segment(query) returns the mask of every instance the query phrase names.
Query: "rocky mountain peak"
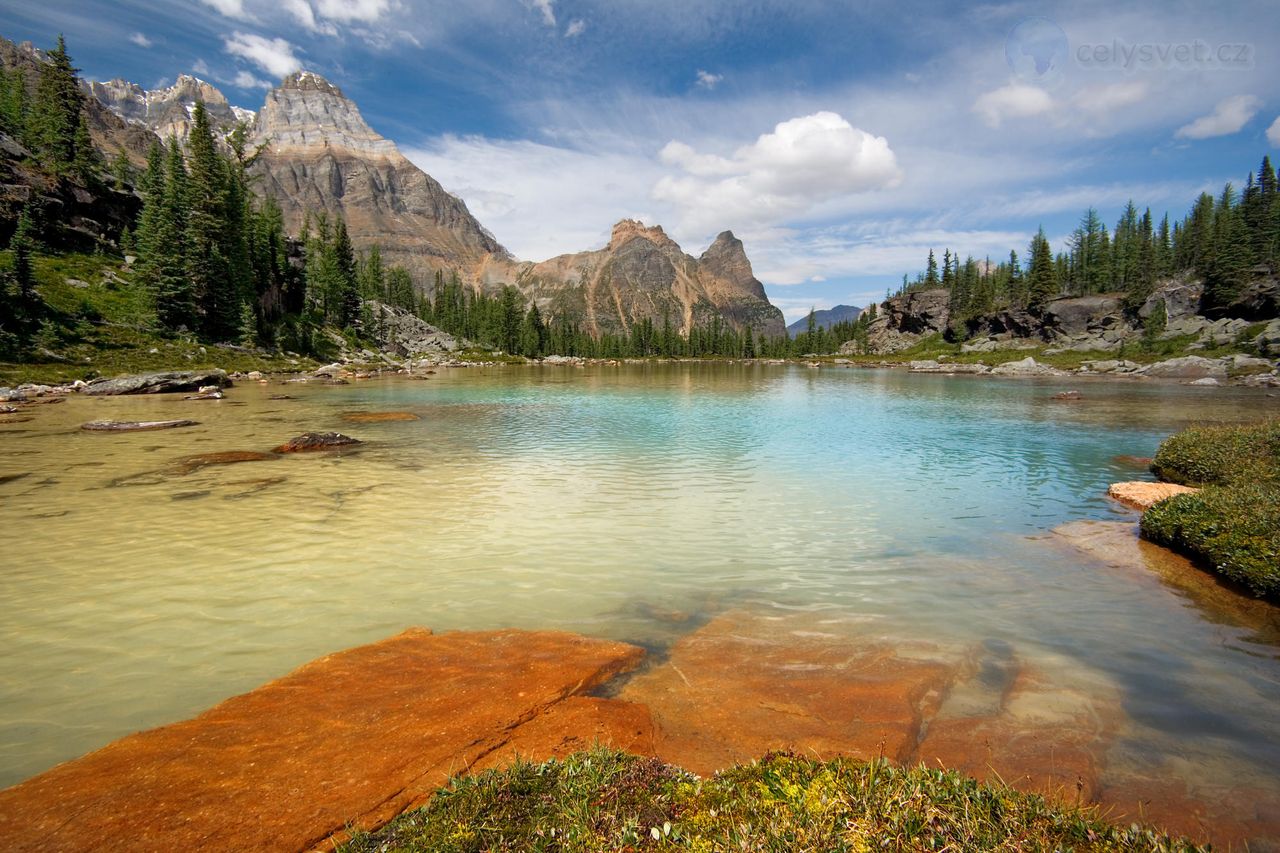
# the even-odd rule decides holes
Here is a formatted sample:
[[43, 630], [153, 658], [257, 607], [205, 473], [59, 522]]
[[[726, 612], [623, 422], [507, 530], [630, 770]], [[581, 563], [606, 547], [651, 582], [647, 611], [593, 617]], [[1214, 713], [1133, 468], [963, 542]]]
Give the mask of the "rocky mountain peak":
[[343, 95], [341, 90], [314, 72], [300, 71], [288, 76], [280, 86], [270, 91], [255, 121], [254, 134], [258, 141], [269, 143], [276, 150], [315, 148], [340, 148], [366, 155], [386, 157], [399, 155], [395, 145], [375, 132], [364, 120], [357, 106]]
[[743, 244], [731, 231], [726, 230], [720, 233], [706, 251], [699, 257], [699, 262], [705, 265], [717, 275], [731, 282], [745, 292], [762, 299], [767, 299], [762, 283], [755, 277]]
[[114, 79], [105, 83], [93, 81], [84, 84], [89, 94], [109, 109], [127, 121], [147, 128], [163, 138], [173, 135], [182, 140], [188, 135], [195, 104], [199, 101], [204, 103], [211, 122], [215, 129], [224, 133], [228, 132], [241, 120], [252, 120], [253, 113], [230, 105], [222, 92], [214, 85], [191, 75], [182, 74], [171, 86], [146, 91], [135, 83], [121, 79]]
[[643, 239], [661, 248], [672, 248], [679, 251], [679, 246], [666, 234], [661, 225], [645, 226], [640, 220], [624, 219], [614, 225], [612, 231], [608, 249], [613, 250], [636, 238]]
[[341, 98], [346, 98], [340, 89], [322, 76], [314, 72], [306, 70], [299, 70], [285, 77], [278, 88], [302, 91], [315, 91]]

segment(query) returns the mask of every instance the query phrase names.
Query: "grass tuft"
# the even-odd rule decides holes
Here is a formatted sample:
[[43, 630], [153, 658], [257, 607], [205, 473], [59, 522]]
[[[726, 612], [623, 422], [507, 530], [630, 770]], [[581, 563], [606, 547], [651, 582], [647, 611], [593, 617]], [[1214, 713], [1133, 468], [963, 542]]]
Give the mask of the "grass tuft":
[[706, 853], [747, 850], [790, 851], [950, 850], [1019, 851], [1199, 851], [1201, 847], [1139, 826], [1120, 827], [1103, 821], [1094, 810], [1054, 806], [1038, 796], [979, 781], [950, 771], [896, 767], [884, 761], [815, 760], [782, 753], [702, 779], [652, 759], [599, 749], [539, 764], [520, 762], [508, 769], [454, 779], [423, 808], [406, 813], [377, 833], [359, 833], [338, 849], [347, 853], [389, 853], [393, 851], [494, 851], [621, 851], [677, 849]]

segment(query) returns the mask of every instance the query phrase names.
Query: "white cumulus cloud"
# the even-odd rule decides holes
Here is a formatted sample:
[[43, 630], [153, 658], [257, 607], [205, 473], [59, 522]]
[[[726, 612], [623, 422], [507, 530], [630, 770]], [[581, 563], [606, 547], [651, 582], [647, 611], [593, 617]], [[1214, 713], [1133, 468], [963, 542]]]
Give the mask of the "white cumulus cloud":
[[1275, 147], [1280, 148], [1280, 116], [1278, 116], [1269, 127], [1266, 133], [1267, 138], [1270, 144]]
[[696, 230], [779, 222], [805, 213], [818, 203], [838, 197], [898, 186], [903, 176], [887, 140], [854, 127], [838, 114], [824, 111], [779, 123], [772, 132], [761, 135], [754, 143], [740, 147], [730, 157], [701, 153], [679, 140], [670, 142], [659, 152], [662, 163], [683, 173], [665, 176], [654, 186], [653, 198], [672, 205], [683, 214], [685, 227]]
[[270, 39], [254, 34], [248, 34], [236, 31], [231, 37], [223, 39], [226, 52], [250, 61], [266, 72], [277, 78], [282, 78], [301, 68], [301, 63], [294, 53], [295, 48], [291, 43], [281, 38]]
[[1233, 134], [1241, 130], [1258, 111], [1263, 103], [1255, 96], [1246, 94], [1232, 96], [1221, 100], [1209, 114], [1200, 117], [1178, 129], [1175, 134], [1175, 138], [1188, 139], [1203, 139]]
[[724, 80], [723, 75], [709, 72], [699, 69], [696, 75], [696, 84], [701, 87], [711, 89]]
[[1003, 87], [984, 93], [977, 98], [972, 108], [991, 128], [998, 128], [1004, 120], [1012, 118], [1023, 118], [1050, 113], [1054, 107], [1052, 97], [1044, 90], [1035, 86], [1017, 83], [1012, 83]]
[[581, 19], [574, 19], [569, 24], [565, 32], [565, 38], [572, 38], [581, 35], [586, 29], [586, 22]]
[[146, 35], [140, 32], [133, 32], [128, 38], [129, 41], [138, 46], [144, 48], [150, 48], [153, 43]]

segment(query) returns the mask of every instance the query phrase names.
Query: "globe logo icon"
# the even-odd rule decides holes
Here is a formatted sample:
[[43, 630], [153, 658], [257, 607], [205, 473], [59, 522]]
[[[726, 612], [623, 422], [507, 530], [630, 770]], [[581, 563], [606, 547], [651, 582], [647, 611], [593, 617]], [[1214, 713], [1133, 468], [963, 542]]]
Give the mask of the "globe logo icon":
[[1065, 32], [1052, 20], [1042, 17], [1030, 17], [1019, 21], [1010, 32], [1006, 40], [1005, 51], [1007, 62], [1014, 74], [1021, 79], [1045, 81], [1056, 78], [1061, 72], [1068, 58], [1068, 42]]

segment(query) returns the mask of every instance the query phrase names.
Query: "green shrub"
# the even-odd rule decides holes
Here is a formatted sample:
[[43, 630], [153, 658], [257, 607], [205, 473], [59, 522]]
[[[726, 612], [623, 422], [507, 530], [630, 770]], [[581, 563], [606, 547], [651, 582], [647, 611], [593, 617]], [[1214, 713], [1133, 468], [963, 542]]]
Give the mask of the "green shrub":
[[1160, 446], [1150, 469], [1161, 480], [1190, 486], [1223, 485], [1245, 481], [1280, 480], [1280, 419], [1256, 425], [1220, 427], [1191, 427], [1167, 440]]
[[1261, 597], [1280, 600], [1280, 420], [1245, 426], [1189, 428], [1162, 443], [1153, 461], [1152, 471], [1162, 480], [1204, 488], [1197, 494], [1180, 495], [1158, 503], [1144, 514], [1140, 525], [1143, 537], [1196, 559], [1224, 577], [1242, 585]]
[[1280, 600], [1280, 485], [1273, 483], [1239, 483], [1228, 486], [1207, 486], [1199, 493], [1179, 495], [1158, 503], [1144, 514], [1141, 521], [1142, 535], [1149, 540], [1174, 549], [1202, 562], [1223, 576], [1246, 587], [1259, 596]]

